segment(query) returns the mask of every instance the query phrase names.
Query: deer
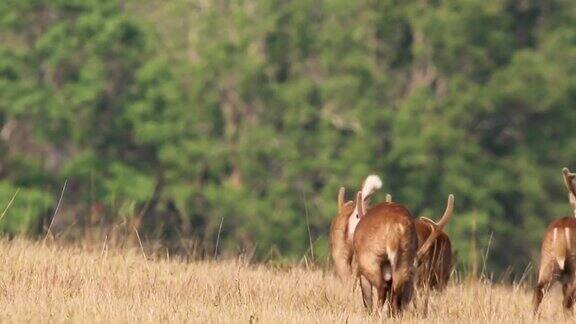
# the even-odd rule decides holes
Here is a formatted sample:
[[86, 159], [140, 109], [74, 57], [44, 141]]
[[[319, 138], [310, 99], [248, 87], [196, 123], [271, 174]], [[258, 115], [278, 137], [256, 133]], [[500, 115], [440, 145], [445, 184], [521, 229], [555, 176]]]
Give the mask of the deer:
[[[378, 291], [378, 307], [382, 306], [390, 294], [390, 310], [392, 314], [397, 314], [403, 309], [411, 297], [414, 275], [414, 265], [418, 255], [425, 258], [428, 250], [439, 236], [441, 230], [446, 223], [452, 212], [453, 196], [449, 197], [449, 202], [446, 210], [438, 225], [431, 220], [430, 231], [430, 242], [422, 241], [422, 250], [418, 249], [416, 232], [414, 222], [410, 213], [404, 206], [391, 202], [391, 196], [387, 195], [386, 201], [366, 210], [368, 197], [381, 187], [381, 181], [374, 181], [378, 186], [372, 186], [369, 176], [358, 194], [355, 202], [351, 201], [344, 203], [345, 190], [341, 187], [338, 194], [339, 213], [332, 223], [330, 235], [331, 239], [332, 257], [334, 261], [337, 273], [341, 279], [346, 280], [352, 271], [360, 280], [363, 302], [366, 308], [373, 310], [372, 295], [372, 286]], [[388, 235], [392, 227], [403, 228], [400, 234]], [[398, 249], [379, 250], [374, 248], [388, 245]], [[392, 261], [387, 257], [390, 252], [393, 256]], [[368, 217], [364, 222], [364, 215], [377, 215]], [[356, 270], [351, 270], [354, 261]], [[352, 246], [349, 244], [352, 237]]]
[[533, 301], [533, 311], [536, 315], [544, 295], [554, 283], [558, 281], [562, 284], [563, 296], [563, 306], [565, 310], [571, 310], [576, 298], [576, 174], [569, 171], [568, 167], [562, 170], [565, 184], [568, 190], [569, 202], [573, 213], [572, 217], [566, 217], [553, 221], [546, 229], [542, 241], [541, 247], [540, 264], [537, 282], [534, 290]]
[[[434, 229], [438, 236], [431, 245], [421, 252], [421, 260], [418, 267], [418, 285], [427, 286], [433, 289], [441, 290], [445, 288], [449, 279], [452, 263], [451, 239], [442, 229], [447, 224], [453, 208], [453, 196], [449, 196], [448, 206], [444, 216], [437, 223], [426, 217], [421, 217], [415, 220], [416, 229], [418, 237], [419, 249]], [[344, 203], [345, 195], [345, 187], [340, 187], [338, 195], [338, 213], [332, 222], [330, 230], [331, 257], [335, 266], [336, 273], [340, 280], [344, 281], [351, 277], [353, 256], [350, 233], [348, 224], [353, 213], [357, 214], [355, 202], [351, 200]], [[366, 196], [363, 208], [367, 208], [367, 199], [381, 187], [381, 182], [376, 176], [372, 175], [365, 180], [362, 189]], [[392, 196], [387, 193], [385, 202], [392, 202]]]
[[[330, 232], [330, 239], [331, 255], [337, 275], [341, 281], [345, 281], [352, 277], [352, 263], [353, 259], [352, 242], [353, 232], [359, 221], [357, 208], [355, 202], [351, 200], [344, 203], [345, 197], [345, 187], [340, 187], [338, 194], [338, 213], [331, 223]], [[374, 175], [369, 175], [362, 184], [361, 189], [364, 199], [362, 202], [364, 210], [368, 208], [368, 199], [382, 186], [382, 182], [378, 176]]]
[[[421, 287], [431, 288], [432, 290], [443, 291], [447, 286], [452, 268], [452, 247], [450, 238], [443, 230], [445, 226], [448, 222], [452, 214], [454, 202], [454, 197], [451, 193], [448, 197], [446, 210], [444, 214], [437, 223], [426, 217], [420, 217], [415, 220], [415, 223], [418, 241], [419, 256], [417, 256], [418, 262], [417, 268], [418, 276], [417, 284]], [[423, 246], [433, 232], [437, 236], [431, 240], [429, 245]], [[391, 202], [393, 198], [387, 193], [386, 201]]]
[[356, 200], [359, 221], [355, 229], [353, 237], [353, 252], [357, 263], [356, 276], [359, 278], [364, 306], [371, 312], [374, 306], [372, 292], [374, 287], [376, 291], [376, 304], [378, 309], [382, 308], [386, 300], [390, 295], [390, 311], [393, 316], [399, 314], [409, 302], [412, 296], [414, 277], [414, 262], [417, 252], [417, 237], [415, 225], [411, 214], [403, 205], [391, 202], [382, 202], [365, 211], [362, 203], [363, 199], [362, 192], [358, 192]]

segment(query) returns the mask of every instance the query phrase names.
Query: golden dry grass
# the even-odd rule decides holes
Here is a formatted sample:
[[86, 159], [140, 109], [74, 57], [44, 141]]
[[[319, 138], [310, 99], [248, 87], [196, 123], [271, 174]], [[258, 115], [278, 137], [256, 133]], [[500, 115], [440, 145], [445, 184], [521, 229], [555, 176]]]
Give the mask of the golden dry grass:
[[[14, 240], [0, 242], [0, 321], [5, 322], [164, 322], [261, 322], [265, 323], [288, 322], [369, 322], [390, 321], [386, 316], [366, 314], [362, 307], [359, 290], [339, 283], [332, 273], [296, 268], [280, 270], [264, 266], [252, 266], [239, 261], [198, 262], [188, 263], [176, 260], [146, 261], [139, 251], [112, 251], [103, 253], [76, 248]], [[464, 323], [523, 323], [535, 321], [530, 312], [530, 292], [523, 288], [485, 284], [479, 282], [455, 283], [443, 294], [431, 294], [427, 312], [410, 307], [401, 321], [435, 323], [455, 322]], [[560, 291], [552, 291], [544, 300], [541, 322], [571, 322], [574, 318], [566, 317], [560, 309]]]

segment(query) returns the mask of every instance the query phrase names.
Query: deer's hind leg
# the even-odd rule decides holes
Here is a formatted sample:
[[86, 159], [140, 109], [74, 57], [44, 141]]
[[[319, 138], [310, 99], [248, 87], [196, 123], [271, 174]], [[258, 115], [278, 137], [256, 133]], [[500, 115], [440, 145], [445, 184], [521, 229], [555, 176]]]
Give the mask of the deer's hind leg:
[[413, 291], [415, 269], [413, 265], [413, 255], [408, 252], [398, 253], [398, 261], [393, 265], [392, 286], [392, 296], [391, 301], [392, 315], [398, 315], [407, 305], [412, 297]]
[[568, 311], [572, 311], [572, 308], [576, 299], [576, 274], [573, 269], [574, 269], [574, 264], [575, 263], [571, 262], [566, 264], [568, 267], [564, 270], [568, 272], [567, 273], [563, 281], [563, 303], [564, 309]]
[[534, 314], [536, 314], [541, 303], [544, 295], [549, 289], [554, 282], [556, 281], [557, 277], [556, 264], [554, 260], [550, 258], [542, 258], [538, 277], [538, 281], [535, 288], [533, 298], [533, 310]]
[[360, 282], [362, 293], [362, 298], [364, 306], [370, 311], [372, 310], [372, 286], [368, 279], [362, 275], [360, 275]]
[[364, 305], [370, 313], [373, 309], [373, 305], [372, 288], [376, 288], [377, 292], [377, 301], [376, 305], [380, 306], [380, 296], [383, 282], [382, 273], [381, 258], [376, 258], [371, 255], [359, 255], [358, 261], [361, 285]]

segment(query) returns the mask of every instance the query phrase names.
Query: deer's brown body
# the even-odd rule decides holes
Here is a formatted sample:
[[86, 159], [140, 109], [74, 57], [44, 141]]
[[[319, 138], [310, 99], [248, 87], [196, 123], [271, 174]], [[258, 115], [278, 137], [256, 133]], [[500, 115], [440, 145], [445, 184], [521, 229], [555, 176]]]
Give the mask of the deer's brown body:
[[345, 203], [343, 202], [344, 196], [344, 191], [342, 187], [339, 193], [339, 212], [332, 222], [330, 230], [330, 243], [332, 260], [335, 266], [336, 273], [341, 280], [344, 281], [350, 278], [352, 274], [351, 268], [352, 256], [353, 256], [351, 243], [350, 245], [347, 238], [347, 229], [348, 219], [352, 213], [355, 207], [352, 201]]
[[372, 297], [372, 287], [376, 288], [377, 294], [377, 305], [381, 307], [390, 293], [391, 298], [390, 302], [392, 313], [398, 313], [407, 305], [412, 295], [414, 272], [414, 260], [417, 250], [417, 237], [414, 222], [409, 211], [400, 204], [384, 202], [374, 206], [363, 216], [356, 229], [353, 241], [353, 249], [358, 265], [358, 275], [360, 279], [364, 305], [371, 310], [373, 306]]
[[[451, 194], [448, 198], [446, 211], [438, 223], [424, 217], [415, 220], [415, 226], [418, 239], [418, 253], [417, 284], [421, 287], [430, 288], [436, 290], [442, 290], [447, 286], [452, 268], [452, 250], [450, 238], [442, 229], [447, 223], [452, 212], [454, 198]], [[387, 194], [387, 201], [391, 201], [392, 197]]]
[[542, 242], [540, 264], [538, 279], [534, 294], [534, 312], [536, 312], [542, 300], [544, 294], [557, 280], [562, 283], [564, 296], [563, 305], [566, 309], [570, 309], [573, 305], [576, 294], [576, 218], [570, 218], [566, 217], [555, 221], [550, 224], [546, 230]]
[[[565, 217], [554, 221], [548, 226], [544, 234], [542, 241], [539, 272], [538, 273], [538, 280], [535, 288], [533, 300], [534, 306], [534, 313], [536, 313], [544, 295], [551, 285], [558, 281], [562, 283], [564, 296], [563, 305], [565, 309], [571, 309], [576, 298], [576, 217]], [[575, 216], [576, 216], [576, 174], [572, 173], [565, 167], [563, 171], [564, 182], [568, 190], [569, 202]]]
[[[355, 232], [355, 227], [359, 221], [356, 208], [355, 201], [349, 201], [345, 203], [345, 190], [342, 186], [339, 191], [338, 196], [338, 213], [331, 223], [330, 234], [330, 238], [331, 256], [334, 263], [336, 272], [339, 278], [343, 281], [350, 279], [352, 274], [351, 264], [353, 255], [352, 242], [352, 237], [351, 232]], [[380, 179], [374, 175], [370, 175], [365, 180], [360, 191], [363, 195], [362, 205], [363, 209], [367, 209], [367, 201], [372, 194], [380, 188], [382, 184]]]
[[[417, 271], [418, 275], [417, 285], [437, 290], [442, 290], [447, 286], [452, 268], [452, 248], [449, 236], [442, 231], [441, 232], [431, 246], [428, 253], [424, 254], [419, 263]], [[418, 246], [419, 250], [423, 244], [431, 236], [434, 225], [424, 219], [418, 219], [414, 221], [419, 244]]]

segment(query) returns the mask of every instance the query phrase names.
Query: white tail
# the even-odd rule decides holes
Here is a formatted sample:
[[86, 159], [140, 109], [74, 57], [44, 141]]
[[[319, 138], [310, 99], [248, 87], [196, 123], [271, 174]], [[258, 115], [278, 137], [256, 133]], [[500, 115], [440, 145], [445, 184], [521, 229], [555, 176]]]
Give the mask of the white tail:
[[357, 203], [353, 213], [350, 216], [348, 224], [348, 231], [347, 236], [350, 243], [353, 238], [354, 232], [360, 220], [359, 207], [361, 207], [363, 211], [367, 210], [366, 200], [378, 190], [382, 187], [382, 182], [380, 178], [376, 175], [369, 175], [365, 180], [359, 193], [358, 194], [359, 199], [356, 200], [362, 202], [362, 207]]
[[382, 182], [380, 178], [376, 175], [369, 175], [364, 182], [362, 190], [362, 196], [364, 200], [366, 199], [373, 194], [383, 186]]

